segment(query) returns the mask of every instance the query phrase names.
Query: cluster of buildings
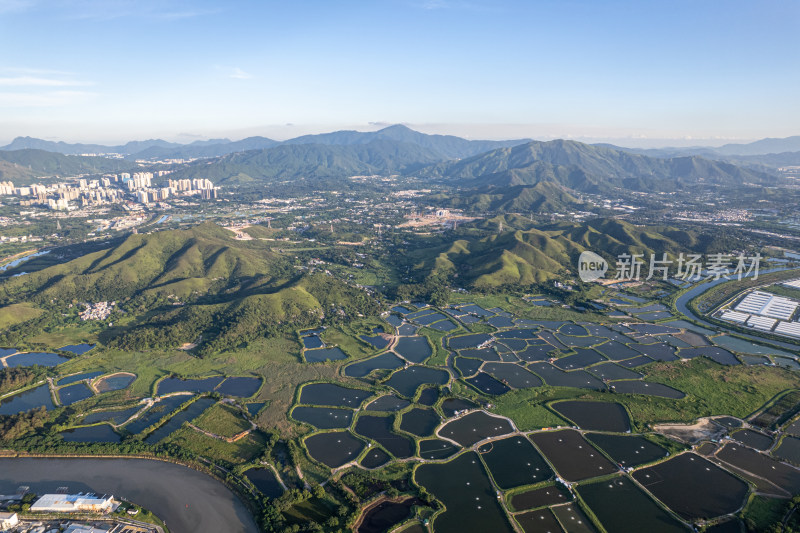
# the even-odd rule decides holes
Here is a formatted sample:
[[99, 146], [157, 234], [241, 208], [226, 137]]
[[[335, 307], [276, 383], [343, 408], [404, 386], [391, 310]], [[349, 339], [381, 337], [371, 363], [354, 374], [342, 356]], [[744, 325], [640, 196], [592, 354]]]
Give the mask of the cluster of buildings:
[[[30, 507], [30, 513], [44, 513], [45, 515], [57, 513], [86, 515], [95, 513], [98, 518], [78, 521], [49, 518], [40, 519], [27, 515], [21, 519], [17, 512], [0, 512], [0, 533], [157, 533], [163, 529], [146, 523], [134, 522], [128, 518], [124, 519], [114, 518], [108, 516], [119, 509], [122, 503], [109, 494], [100, 496], [90, 493], [66, 494], [45, 494], [38, 498]], [[135, 514], [128, 510], [128, 514]]]
[[168, 180], [168, 187], [164, 187], [156, 189], [150, 188], [150, 177], [145, 181], [139, 182], [148, 184], [144, 188], [138, 187], [134, 194], [138, 202], [144, 204], [153, 203], [166, 200], [171, 196], [178, 194], [184, 195], [199, 194], [202, 199], [216, 199], [218, 196], [218, 188], [214, 187], [213, 183], [207, 179], [190, 179]]
[[78, 314], [83, 321], [94, 320], [104, 320], [110, 316], [116, 304], [115, 301], [110, 302], [105, 301], [92, 304], [85, 304], [88, 306]]
[[[761, 331], [774, 333], [787, 336], [800, 338], [800, 321], [796, 320], [797, 311], [800, 306], [800, 301], [757, 290], [749, 293], [743, 298], [731, 309], [724, 309], [718, 313], [718, 317], [729, 322], [747, 326]], [[800, 280], [795, 280], [784, 285], [800, 287]]]
[[144, 204], [159, 202], [176, 195], [199, 195], [203, 199], [214, 199], [218, 197], [218, 190], [209, 179], [190, 179], [168, 180], [168, 187], [153, 187], [153, 179], [167, 175], [172, 171], [163, 171], [108, 174], [96, 179], [77, 178], [70, 181], [46, 185], [40, 184], [17, 187], [10, 181], [0, 182], [0, 196], [19, 196], [21, 206], [46, 206], [53, 210], [70, 210], [77, 206], [82, 207], [121, 203], [129, 200], [131, 196], [137, 203]]

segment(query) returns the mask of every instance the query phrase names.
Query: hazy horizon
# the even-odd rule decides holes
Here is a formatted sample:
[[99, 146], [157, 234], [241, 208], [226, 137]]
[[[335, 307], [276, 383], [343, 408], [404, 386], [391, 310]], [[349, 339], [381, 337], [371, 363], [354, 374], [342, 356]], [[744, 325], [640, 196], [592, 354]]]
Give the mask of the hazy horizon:
[[[422, 133], [434, 135], [451, 135], [473, 140], [504, 140], [527, 139], [538, 141], [547, 141], [559, 139], [569, 139], [589, 144], [606, 143], [630, 148], [717, 147], [727, 144], [744, 144], [765, 138], [710, 137], [706, 138], [682, 137], [664, 138], [639, 135], [614, 137], [578, 135], [553, 132], [541, 134], [529, 133], [543, 130], [535, 126], [492, 124], [423, 124], [397, 123]], [[291, 124], [244, 128], [207, 134], [184, 132], [141, 132], [130, 137], [94, 138], [81, 136], [67, 137], [34, 134], [0, 138], [0, 146], [8, 145], [17, 137], [31, 137], [49, 141], [73, 144], [96, 144], [110, 146], [121, 145], [128, 142], [158, 139], [176, 143], [187, 144], [197, 141], [220, 140], [224, 139], [235, 141], [257, 136], [266, 137], [280, 142], [306, 135], [321, 134], [347, 130], [365, 132], [379, 130], [396, 124], [384, 123], [371, 123], [367, 124], [315, 125]]]

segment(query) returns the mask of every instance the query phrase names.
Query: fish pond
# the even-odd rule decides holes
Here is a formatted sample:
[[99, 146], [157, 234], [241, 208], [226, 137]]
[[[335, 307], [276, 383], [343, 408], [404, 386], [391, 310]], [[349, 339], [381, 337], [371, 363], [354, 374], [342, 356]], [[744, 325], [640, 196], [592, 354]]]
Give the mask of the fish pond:
[[624, 477], [617, 477], [612, 479], [584, 485], [579, 485], [576, 490], [580, 496], [588, 506], [608, 533], [629, 533], [633, 531], [653, 533], [687, 533], [689, 530], [658, 505], [631, 481]]
[[5, 361], [9, 368], [33, 366], [36, 365], [46, 367], [53, 367], [70, 360], [68, 357], [54, 353], [44, 352], [27, 352], [25, 353], [19, 353], [7, 357]]
[[399, 368], [404, 365], [404, 361], [391, 352], [387, 352], [372, 358], [357, 362], [347, 366], [344, 370], [345, 376], [360, 378], [369, 375], [373, 370], [382, 369], [389, 369], [391, 370]]
[[203, 412], [214, 404], [216, 400], [209, 398], [200, 398], [175, 415], [145, 438], [144, 441], [151, 444], [157, 443], [175, 431], [181, 428], [184, 422], [189, 422], [200, 416]]
[[405, 413], [401, 417], [400, 429], [417, 436], [423, 437], [432, 435], [434, 430], [440, 423], [440, 417], [434, 410], [430, 409], [415, 408]]
[[258, 377], [227, 377], [214, 391], [224, 395], [242, 398], [248, 398], [256, 393], [260, 388], [262, 383], [262, 379]]
[[98, 379], [94, 384], [94, 388], [100, 393], [113, 391], [117, 390], [121, 390], [129, 386], [136, 379], [135, 375], [127, 373], [119, 373]]
[[395, 372], [385, 384], [393, 388], [402, 395], [412, 399], [420, 385], [427, 384], [444, 385], [450, 380], [450, 374], [445, 370], [427, 367], [415, 366], [411, 366]]
[[393, 501], [384, 501], [368, 509], [364, 515], [358, 528], [356, 533], [383, 533], [391, 529], [391, 527], [412, 516], [412, 511], [415, 506], [426, 505], [423, 501], [417, 498], [408, 498], [399, 502]]
[[176, 392], [187, 392], [198, 393], [211, 392], [225, 379], [223, 375], [200, 379], [182, 379], [175, 377], [170, 377], [163, 380], [158, 384], [156, 394], [160, 396]]
[[325, 383], [306, 384], [302, 387], [299, 403], [313, 405], [322, 405], [336, 407], [349, 407], [353, 408], [358, 406], [367, 398], [373, 394], [368, 391], [343, 387], [335, 384]]
[[188, 396], [174, 396], [165, 398], [155, 404], [137, 418], [124, 426], [125, 430], [131, 433], [136, 434], [157, 423], [170, 414], [182, 404], [191, 398]]
[[554, 473], [542, 457], [525, 437], [517, 436], [505, 439], [497, 440], [481, 445], [478, 451], [497, 485], [504, 490], [520, 486], [536, 484], [552, 478]]
[[291, 412], [291, 417], [297, 421], [306, 423], [318, 429], [325, 429], [346, 428], [351, 425], [353, 415], [353, 411], [349, 409], [341, 409], [325, 407], [317, 407], [297, 406]]
[[83, 418], [82, 423], [89, 424], [93, 424], [99, 422], [110, 422], [114, 424], [120, 424], [124, 422], [140, 410], [143, 406], [136, 406], [119, 410], [112, 410], [98, 411], [90, 413]]
[[94, 371], [92, 372], [86, 372], [75, 374], [58, 379], [55, 383], [56, 386], [62, 386], [71, 384], [76, 383], [80, 381], [92, 379], [103, 374], [103, 371]]
[[400, 337], [393, 349], [393, 351], [408, 361], [415, 363], [422, 363], [431, 356], [433, 352], [427, 338], [418, 336], [412, 337]]
[[393, 432], [393, 417], [385, 417], [369, 415], [362, 415], [358, 417], [354, 430], [357, 434], [375, 441], [397, 458], [407, 458], [413, 456], [415, 452], [415, 447], [413, 441], [406, 437], [397, 434]]
[[48, 410], [52, 410], [54, 406], [48, 386], [46, 384], [3, 398], [0, 402], [0, 415], [12, 415], [39, 407], [43, 406]]
[[627, 432], [631, 431], [630, 420], [626, 411], [622, 405], [615, 403], [591, 401], [568, 401], [557, 402], [551, 405], [552, 409], [565, 418], [572, 421], [581, 429], [588, 430], [619, 432]]
[[419, 456], [424, 459], [433, 460], [439, 460], [448, 458], [458, 452], [460, 448], [452, 443], [439, 439], [428, 439], [419, 442]]
[[684, 453], [656, 465], [639, 470], [632, 474], [635, 479], [669, 508], [686, 520], [707, 519], [735, 512], [742, 507], [749, 490], [746, 483], [713, 463], [693, 453]]
[[76, 383], [59, 389], [58, 394], [61, 404], [66, 406], [71, 405], [79, 401], [92, 397], [93, 393], [85, 383]]
[[365, 468], [377, 468], [385, 464], [393, 458], [380, 448], [375, 447], [371, 449], [364, 455], [359, 464]]
[[510, 499], [510, 503], [513, 509], [518, 511], [565, 503], [573, 500], [571, 492], [563, 485], [559, 484], [534, 489], [515, 494]]
[[468, 452], [444, 464], [423, 464], [417, 468], [414, 475], [415, 481], [444, 503], [446, 510], [435, 518], [433, 528], [438, 533], [462, 533], [468, 531], [476, 531], [497, 533], [514, 532], [499, 504], [494, 490], [478, 456], [473, 452]]
[[283, 488], [277, 479], [271, 468], [251, 468], [244, 473], [245, 477], [264, 495], [271, 498], [276, 498], [283, 494]]
[[486, 438], [504, 435], [515, 431], [508, 420], [492, 416], [482, 411], [476, 411], [453, 420], [449, 422], [437, 431], [439, 436], [452, 440], [465, 447], [469, 447]]
[[320, 362], [342, 360], [347, 358], [347, 355], [338, 347], [331, 347], [327, 348], [324, 348], [305, 350], [303, 354], [307, 362], [312, 363], [316, 363]]
[[604, 451], [617, 463], [626, 468], [632, 467], [651, 462], [664, 458], [667, 454], [666, 450], [642, 436], [614, 435], [599, 433], [588, 433], [584, 436], [592, 443]]
[[577, 430], [564, 430], [536, 433], [529, 436], [531, 440], [555, 468], [562, 478], [572, 482], [613, 473], [619, 469], [589, 443], [584, 438]]
[[378, 398], [367, 405], [366, 410], [369, 411], [395, 412], [401, 410], [410, 405], [409, 401], [393, 395], [386, 395]]
[[304, 441], [311, 457], [321, 463], [331, 468], [336, 468], [356, 459], [361, 452], [365, 447], [365, 443], [348, 432], [328, 432], [310, 436]]
[[59, 348], [60, 351], [64, 351], [72, 353], [77, 355], [81, 355], [89, 351], [96, 346], [93, 344], [82, 343], [84, 344], [71, 345], [67, 345]]
[[121, 435], [115, 432], [111, 426], [107, 424], [100, 424], [98, 425], [83, 427], [67, 430], [60, 433], [64, 441], [71, 442], [104, 443], [119, 443], [121, 440]]

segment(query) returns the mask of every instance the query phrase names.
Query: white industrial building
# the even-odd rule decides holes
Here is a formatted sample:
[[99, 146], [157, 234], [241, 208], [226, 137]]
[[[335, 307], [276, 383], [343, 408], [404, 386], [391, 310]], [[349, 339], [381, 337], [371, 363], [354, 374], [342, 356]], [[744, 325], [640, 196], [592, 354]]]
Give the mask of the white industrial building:
[[749, 314], [730, 310], [724, 310], [721, 315], [720, 318], [724, 320], [730, 321], [735, 323], [744, 324], [750, 316]]
[[735, 310], [740, 312], [783, 320], [790, 320], [800, 304], [799, 302], [791, 299], [759, 291], [753, 291], [744, 298], [735, 306]]
[[747, 325], [753, 328], [765, 331], [771, 331], [777, 321], [776, 319], [771, 318], [767, 317], [755, 316], [751, 316], [747, 321]]
[[794, 279], [796, 280], [791, 280], [783, 283], [783, 285], [794, 288], [800, 289], [800, 279]]
[[0, 530], [4, 530], [9, 529], [17, 525], [19, 521], [17, 513], [7, 512], [0, 512]]
[[111, 495], [105, 495], [101, 497], [94, 494], [86, 494], [80, 493], [75, 495], [55, 494], [46, 494], [40, 497], [29, 509], [33, 512], [63, 512], [67, 513], [74, 512], [110, 512], [117, 506]]
[[784, 322], [779, 322], [774, 331], [781, 334], [796, 337], [800, 337], [800, 322]]

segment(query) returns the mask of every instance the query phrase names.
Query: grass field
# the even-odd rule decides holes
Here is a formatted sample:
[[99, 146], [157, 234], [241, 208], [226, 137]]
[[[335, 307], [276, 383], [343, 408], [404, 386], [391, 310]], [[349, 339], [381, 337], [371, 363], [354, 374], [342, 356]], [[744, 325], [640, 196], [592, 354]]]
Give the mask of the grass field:
[[261, 433], [257, 432], [251, 433], [234, 443], [230, 443], [204, 435], [190, 428], [183, 427], [170, 435], [165, 442], [175, 444], [196, 454], [214, 461], [223, 461], [223, 464], [234, 465], [251, 461], [261, 455], [264, 450], [265, 440]]
[[238, 409], [227, 404], [218, 403], [205, 411], [200, 417], [198, 417], [193, 424], [200, 428], [219, 436], [228, 437], [232, 437], [250, 428], [250, 423], [245, 420]]
[[767, 498], [763, 496], [754, 495], [750, 499], [742, 512], [742, 516], [749, 530], [754, 531], [764, 531], [768, 530], [769, 526], [781, 521], [786, 510], [788, 501], [783, 499]]
[[0, 309], [0, 330], [26, 321], [37, 317], [43, 313], [43, 311], [32, 304], [27, 302], [23, 303], [18, 303], [7, 306]]

